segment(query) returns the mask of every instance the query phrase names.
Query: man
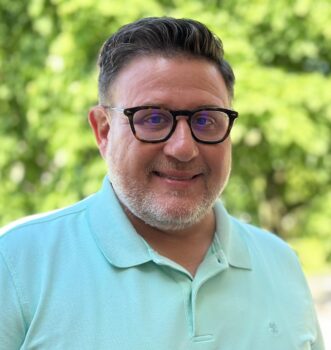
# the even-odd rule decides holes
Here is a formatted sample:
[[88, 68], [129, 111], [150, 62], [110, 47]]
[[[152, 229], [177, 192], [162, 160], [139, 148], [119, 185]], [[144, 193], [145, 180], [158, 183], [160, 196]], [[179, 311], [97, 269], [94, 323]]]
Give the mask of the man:
[[100, 54], [99, 105], [90, 109], [89, 120], [101, 154], [107, 164], [108, 174], [99, 192], [73, 206], [14, 225], [0, 239], [1, 264], [0, 349], [132, 349], [179, 350], [184, 349], [265, 350], [324, 349], [311, 297], [296, 257], [287, 245], [275, 236], [238, 221], [227, 214], [218, 197], [226, 185], [231, 165], [231, 143], [229, 134], [237, 113], [231, 109], [234, 79], [233, 71], [223, 57], [222, 43], [201, 23], [191, 20], [164, 18], [146, 18], [123, 27], [105, 42]]

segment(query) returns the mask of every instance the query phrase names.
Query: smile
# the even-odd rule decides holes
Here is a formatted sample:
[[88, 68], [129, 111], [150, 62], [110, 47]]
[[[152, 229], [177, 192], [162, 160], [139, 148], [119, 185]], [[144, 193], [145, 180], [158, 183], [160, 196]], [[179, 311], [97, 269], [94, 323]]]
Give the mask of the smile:
[[169, 172], [171, 173], [166, 173], [155, 171], [154, 170], [153, 174], [159, 177], [164, 178], [171, 180], [178, 181], [187, 181], [192, 180], [201, 175], [202, 174], [191, 174], [179, 173], [175, 173]]

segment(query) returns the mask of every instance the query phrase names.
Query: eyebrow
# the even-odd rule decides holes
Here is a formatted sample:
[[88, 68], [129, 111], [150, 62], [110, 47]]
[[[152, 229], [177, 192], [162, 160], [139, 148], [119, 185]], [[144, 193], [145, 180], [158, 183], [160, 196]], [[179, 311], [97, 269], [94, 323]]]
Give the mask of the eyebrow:
[[200, 105], [195, 108], [225, 108], [225, 106], [221, 105], [223, 106], [217, 105]]
[[[187, 109], [191, 110], [203, 108], [228, 108], [223, 105], [205, 104], [201, 105], [195, 106], [192, 108], [180, 108], [181, 110], [185, 109], [186, 111]], [[173, 110], [175, 109], [171, 108], [164, 104], [160, 103], [143, 103], [145, 104], [141, 104], [141, 106], [153, 106], [169, 110]]]

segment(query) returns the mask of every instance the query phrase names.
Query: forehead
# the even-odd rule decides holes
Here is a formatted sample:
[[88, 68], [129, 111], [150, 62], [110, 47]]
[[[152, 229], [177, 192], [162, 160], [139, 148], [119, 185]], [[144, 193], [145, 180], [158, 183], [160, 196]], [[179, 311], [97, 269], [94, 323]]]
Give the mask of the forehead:
[[166, 105], [173, 108], [188, 108], [195, 107], [199, 105], [206, 105], [229, 106], [229, 101], [228, 92], [223, 78], [217, 66], [206, 59], [194, 58], [185, 56], [165, 57], [157, 55], [145, 56], [135, 58], [124, 67], [122, 68], [112, 85], [111, 91], [112, 103], [118, 106], [129, 107], [145, 104], [155, 104]]

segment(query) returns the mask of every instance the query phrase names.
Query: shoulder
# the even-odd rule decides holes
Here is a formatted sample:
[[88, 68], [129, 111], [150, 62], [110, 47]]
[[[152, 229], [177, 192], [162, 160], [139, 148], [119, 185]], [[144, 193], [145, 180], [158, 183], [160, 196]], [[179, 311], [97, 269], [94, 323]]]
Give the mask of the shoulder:
[[13, 244], [18, 246], [27, 242], [28, 241], [33, 241], [35, 242], [41, 239], [45, 242], [47, 238], [55, 234], [60, 235], [66, 232], [69, 227], [79, 226], [80, 222], [84, 220], [83, 217], [86, 210], [93, 196], [87, 198], [70, 206], [49, 212], [28, 216], [15, 221], [0, 229], [0, 250], [1, 247]]
[[288, 250], [292, 250], [289, 246], [285, 241], [275, 234], [262, 228], [249, 224], [238, 219], [230, 216], [231, 220], [232, 228], [235, 230], [251, 245], [267, 247], [270, 246], [273, 248], [277, 248], [283, 250], [283, 249]]
[[232, 229], [236, 231], [245, 242], [250, 252], [251, 257], [256, 260], [262, 260], [270, 264], [273, 263], [279, 267], [283, 264], [284, 265], [293, 266], [300, 269], [297, 255], [288, 243], [274, 233], [268, 231], [250, 224], [241, 221], [235, 218], [231, 217], [231, 221]]
[[[244, 240], [249, 252], [252, 270], [257, 279], [265, 284], [267, 280], [272, 284], [279, 295], [283, 290], [288, 292], [288, 287], [291, 286], [291, 293], [293, 300], [297, 298], [311, 302], [311, 297], [307, 282], [299, 258], [293, 249], [284, 240], [272, 233], [254, 226], [240, 221], [231, 217], [232, 225], [232, 229]], [[286, 299], [289, 296], [282, 296]]]

